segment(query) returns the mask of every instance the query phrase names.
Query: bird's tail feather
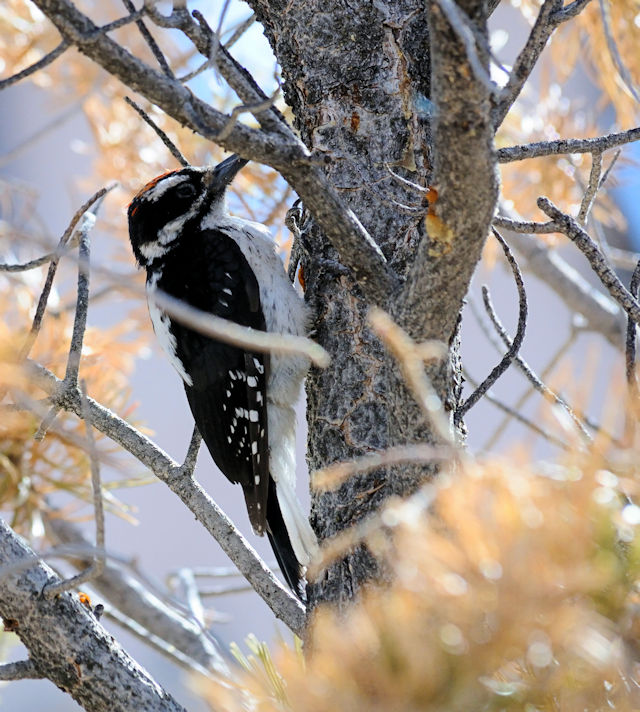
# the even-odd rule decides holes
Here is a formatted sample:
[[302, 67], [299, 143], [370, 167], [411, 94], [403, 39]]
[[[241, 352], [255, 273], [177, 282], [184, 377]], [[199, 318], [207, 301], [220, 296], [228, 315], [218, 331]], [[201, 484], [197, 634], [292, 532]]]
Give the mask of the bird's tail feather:
[[272, 478], [269, 478], [269, 490], [267, 506], [267, 534], [281, 571], [287, 583], [300, 600], [304, 600], [304, 588], [303, 567], [296, 556], [282, 514], [276, 491], [276, 485]]

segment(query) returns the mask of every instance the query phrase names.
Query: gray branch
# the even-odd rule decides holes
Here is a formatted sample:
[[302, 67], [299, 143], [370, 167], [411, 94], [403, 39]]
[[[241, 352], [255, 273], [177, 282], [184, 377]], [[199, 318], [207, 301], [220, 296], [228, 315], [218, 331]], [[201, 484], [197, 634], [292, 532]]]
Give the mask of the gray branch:
[[574, 243], [587, 259], [591, 267], [611, 296], [627, 313], [636, 324], [640, 324], [640, 305], [624, 286], [597, 245], [575, 219], [561, 211], [547, 198], [542, 197], [537, 200], [538, 207], [556, 222], [560, 231]]
[[[428, 235], [424, 236], [416, 251], [405, 286], [393, 313], [396, 320], [414, 340], [437, 339], [449, 343], [474, 270], [481, 254], [495, 210], [498, 196], [498, 183], [491, 116], [491, 94], [486, 86], [476, 78], [469, 65], [466, 49], [437, 4], [428, 3], [432, 93], [438, 103], [432, 127], [434, 151], [434, 165], [432, 183], [438, 191], [437, 199], [431, 208], [426, 220]], [[482, 14], [481, 3], [459, 2], [460, 7], [475, 25], [477, 32], [485, 36], [487, 16]], [[489, 59], [486, 50], [481, 56], [486, 70]], [[469, 195], [473, 195], [474, 210], [468, 210]]]
[[551, 155], [602, 152], [640, 139], [640, 127], [621, 132], [613, 133], [593, 138], [581, 139], [562, 139], [538, 142], [502, 148], [497, 151], [498, 162], [503, 163]]
[[32, 660], [31, 659], [7, 663], [0, 665], [0, 681], [11, 681], [25, 679], [42, 679], [42, 675], [37, 670]]
[[[196, 481], [182, 472], [182, 468], [150, 440], [116, 415], [92, 399], [87, 398], [93, 426], [133, 455], [148, 468], [176, 494], [214, 538], [279, 619], [283, 621], [292, 631], [300, 635], [304, 629], [306, 622], [305, 609], [274, 576], [247, 541], [222, 511]], [[45, 368], [33, 362], [27, 362], [28, 372], [38, 386], [49, 394], [60, 393], [60, 406], [82, 417], [82, 405], [81, 394], [77, 388], [58, 391], [62, 382]]]
[[[229, 670], [215, 640], [210, 636], [195, 622], [167, 602], [163, 601], [121, 566], [106, 560], [104, 573], [92, 580], [92, 586], [99, 592], [122, 614], [137, 623], [152, 635], [174, 647], [190, 659], [195, 661], [205, 669], [229, 676]], [[76, 525], [59, 517], [47, 517], [45, 521], [47, 532], [54, 541], [64, 544], [79, 544], [90, 549], [91, 545]], [[80, 568], [90, 564], [92, 559], [79, 557], [74, 560]]]
[[[385, 304], [395, 284], [395, 280], [381, 251], [352, 211], [348, 210], [320, 167], [302, 143], [290, 131], [286, 137], [280, 132], [257, 130], [237, 122], [227, 136], [219, 142], [224, 148], [270, 166], [279, 171], [295, 190], [337, 249], [344, 264], [352, 270], [366, 296], [376, 303]], [[177, 79], [168, 77], [152, 69], [106, 35], [98, 32], [99, 28], [69, 0], [35, 0], [35, 4], [55, 25], [66, 41], [77, 46], [80, 51], [111, 74], [158, 106], [177, 121], [215, 143], [231, 118], [199, 99]]]
[[184, 709], [166, 692], [120, 647], [76, 597], [66, 593], [49, 601], [40, 593], [47, 584], [56, 583], [60, 580], [5, 523], [0, 519], [0, 567], [6, 567], [27, 560], [34, 560], [27, 568], [0, 576], [0, 616], [12, 622], [12, 628], [27, 648], [37, 676], [46, 677], [90, 712], [123, 712], [133, 710], [151, 710], [159, 712], [178, 712]]

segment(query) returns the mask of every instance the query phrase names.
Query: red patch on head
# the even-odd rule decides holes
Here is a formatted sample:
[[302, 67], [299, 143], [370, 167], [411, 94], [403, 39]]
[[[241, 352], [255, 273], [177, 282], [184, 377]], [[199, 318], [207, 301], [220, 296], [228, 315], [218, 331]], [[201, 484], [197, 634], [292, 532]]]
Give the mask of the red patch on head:
[[[177, 170], [170, 170], [161, 174], [150, 181], [141, 188], [135, 195], [129, 205], [134, 202], [137, 198], [141, 197], [144, 193], [154, 187], [159, 181], [168, 176], [174, 174], [178, 172]], [[131, 214], [134, 215], [136, 209], [135, 207]]]

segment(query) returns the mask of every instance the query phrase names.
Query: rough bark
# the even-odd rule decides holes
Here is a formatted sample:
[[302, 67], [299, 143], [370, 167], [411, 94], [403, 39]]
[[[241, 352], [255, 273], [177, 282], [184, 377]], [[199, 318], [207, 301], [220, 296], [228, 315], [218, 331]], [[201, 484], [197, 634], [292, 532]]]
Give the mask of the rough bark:
[[[329, 0], [294, 3], [275, 0], [251, 0], [283, 70], [285, 96], [294, 112], [297, 129], [312, 155], [323, 155], [326, 174], [383, 252], [402, 284], [388, 295], [385, 305], [416, 340], [438, 337], [451, 346], [451, 359], [430, 373], [437, 391], [449, 410], [455, 409], [461, 382], [456, 353], [456, 334], [460, 309], [495, 210], [497, 186], [488, 93], [471, 72], [462, 43], [434, 7], [431, 29], [423, 0], [403, 0], [350, 3]], [[331, 366], [323, 371], [313, 370], [308, 381], [308, 459], [311, 470], [374, 450], [408, 442], [436, 442], [414, 400], [402, 382], [399, 371], [366, 325], [368, 305], [357, 282], [331, 267], [338, 255], [319, 229], [312, 229], [305, 239], [307, 292], [314, 308], [318, 341], [332, 356]], [[377, 510], [382, 500], [391, 494], [407, 495], [434, 472], [433, 468], [416, 466], [374, 471], [348, 481], [335, 492], [312, 494], [312, 521], [321, 539], [331, 536]], [[311, 590], [311, 601], [347, 601], [379, 569], [366, 549], [361, 548], [331, 568]], [[392, 176], [388, 168], [422, 186], [430, 186], [435, 170], [442, 187], [442, 220], [448, 223], [452, 240], [434, 252], [434, 239], [426, 237], [424, 195], [408, 189]], [[484, 34], [488, 10], [482, 3], [469, 3], [477, 29]], [[460, 209], [470, 193], [476, 193], [478, 211]], [[429, 35], [433, 47], [437, 48], [438, 67], [431, 73]], [[439, 83], [439, 94], [432, 95], [432, 75]], [[415, 206], [411, 211], [398, 204]]]
[[[31, 661], [38, 675], [49, 679], [86, 709], [96, 712], [110, 712], [138, 710], [178, 712], [184, 709], [149, 676], [147, 672], [136, 663], [102, 627], [93, 615], [81, 604], [76, 596], [66, 593], [49, 600], [41, 594], [45, 585], [60, 581], [52, 571], [38, 560], [34, 552], [0, 519], [0, 615], [8, 627], [15, 631], [29, 651]], [[26, 561], [26, 568], [11, 568]]]

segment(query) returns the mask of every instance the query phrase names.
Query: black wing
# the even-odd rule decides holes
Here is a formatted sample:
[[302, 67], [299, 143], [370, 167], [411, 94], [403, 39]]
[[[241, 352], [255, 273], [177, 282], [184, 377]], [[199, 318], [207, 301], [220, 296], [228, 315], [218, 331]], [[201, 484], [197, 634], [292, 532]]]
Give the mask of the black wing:
[[[256, 533], [262, 534], [266, 526], [269, 468], [266, 402], [266, 386], [269, 370], [269, 354], [247, 351], [213, 339], [172, 320], [170, 328], [176, 340], [176, 354], [192, 381], [185, 389], [196, 424], [216, 464], [229, 480], [242, 486], [251, 523]], [[184, 235], [179, 246], [168, 255], [157, 288], [199, 309], [258, 330], [265, 330], [265, 321], [261, 306], [257, 281], [247, 261], [234, 240], [215, 229]]]

